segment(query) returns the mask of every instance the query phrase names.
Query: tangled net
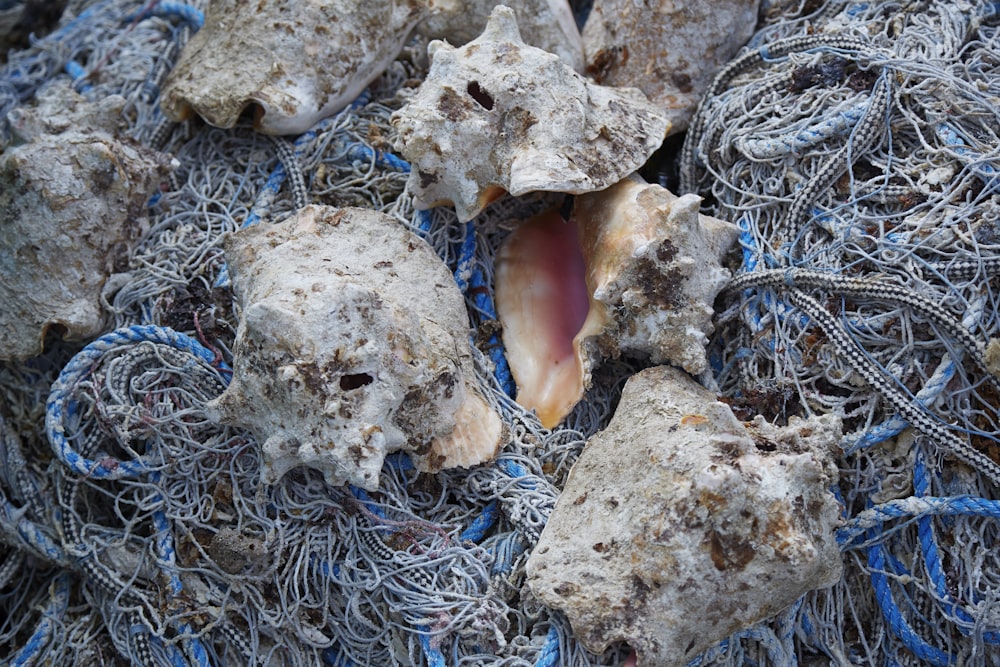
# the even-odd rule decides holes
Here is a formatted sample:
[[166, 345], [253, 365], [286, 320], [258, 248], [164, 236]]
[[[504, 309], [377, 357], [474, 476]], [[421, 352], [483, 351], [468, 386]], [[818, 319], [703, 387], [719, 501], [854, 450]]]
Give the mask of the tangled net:
[[[105, 0], [71, 8], [58, 31], [11, 55], [0, 75], [0, 118], [54, 78], [69, 77], [88, 99], [122, 94], [130, 136], [176, 157], [181, 165], [149, 204], [150, 231], [107, 290], [108, 331], [84, 347], [55, 342], [38, 359], [0, 365], [0, 649], [16, 665], [162, 664], [417, 665], [614, 665], [626, 658], [624, 646], [596, 656], [578, 645], [564, 617], [539, 604], [524, 585], [524, 564], [585, 441], [608, 422], [623, 383], [642, 361], [607, 363], [586, 398], [561, 427], [548, 431], [516, 404], [492, 305], [493, 252], [517, 220], [561, 201], [550, 195], [503, 199], [470, 224], [459, 224], [450, 210], [416, 211], [404, 186], [409, 166], [391, 153], [390, 118], [425, 72], [424, 45], [416, 41], [353, 105], [293, 140], [263, 137], [244, 125], [224, 131], [193, 121], [174, 126], [157, 111], [158, 88], [187, 38], [199, 27], [204, 4]], [[702, 193], [707, 212], [740, 223], [742, 252], [711, 348], [719, 389], [732, 406], [780, 421], [794, 414], [838, 412], [850, 431], [840, 460], [846, 576], [831, 589], [811, 593], [777, 617], [735, 635], [694, 662], [703, 665], [790, 665], [824, 658], [838, 664], [1000, 664], [1000, 564], [998, 560], [998, 384], [988, 342], [996, 336], [1000, 185], [1000, 10], [997, 3], [937, 2], [770, 4], [755, 40], [717, 79], [693, 122], [680, 157], [682, 190]], [[403, 455], [388, 457], [377, 493], [329, 487], [314, 470], [298, 469], [271, 487], [260, 484], [261, 453], [251, 434], [209, 422], [203, 406], [228, 384], [236, 321], [219, 238], [244, 226], [280, 221], [308, 202], [383, 210], [428, 240], [468, 297], [480, 385], [512, 433], [497, 461], [472, 469], [420, 475]]]

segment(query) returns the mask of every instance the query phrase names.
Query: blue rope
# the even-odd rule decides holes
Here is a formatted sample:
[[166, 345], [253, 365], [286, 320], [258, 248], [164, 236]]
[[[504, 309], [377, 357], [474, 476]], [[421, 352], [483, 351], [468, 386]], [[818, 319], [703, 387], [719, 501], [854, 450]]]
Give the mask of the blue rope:
[[[928, 515], [922, 515], [917, 518], [918, 530], [918, 538], [928, 575], [934, 587], [937, 599], [944, 603], [946, 615], [950, 617], [961, 633], [971, 635], [975, 624], [975, 619], [962, 608], [960, 603], [952, 597], [948, 589], [946, 577], [934, 533], [932, 517]], [[914, 471], [914, 491], [917, 496], [926, 497], [930, 492], [930, 477], [923, 455], [917, 450]], [[991, 644], [1000, 644], [1000, 631], [987, 631], [982, 634], [984, 642]]]
[[[494, 375], [504, 393], [509, 397], [514, 397], [516, 387], [510, 369], [503, 344], [498, 335], [494, 333], [487, 340], [488, 354], [494, 365]], [[474, 305], [487, 319], [496, 320], [497, 316], [492, 298], [486, 285], [483, 273], [478, 265], [473, 270], [469, 285]]]
[[[891, 630], [917, 658], [934, 667], [945, 667], [953, 662], [952, 656], [929, 644], [916, 634], [894, 601], [888, 581], [884, 548], [881, 544], [873, 544], [867, 548], [867, 559], [872, 583], [880, 609]], [[872, 539], [878, 537], [873, 529], [869, 534]]]
[[497, 500], [492, 500], [483, 508], [481, 514], [460, 534], [459, 539], [462, 541], [480, 542], [496, 522], [499, 515], [499, 505]]
[[445, 667], [446, 664], [444, 656], [440, 650], [432, 647], [430, 641], [430, 637], [426, 632], [426, 628], [418, 628], [422, 631], [418, 635], [421, 646], [428, 663], [429, 667]]
[[204, 12], [191, 5], [178, 2], [158, 2], [152, 7], [139, 12], [130, 14], [124, 17], [124, 21], [131, 22], [141, 20], [151, 16], [170, 19], [175, 18], [187, 23], [195, 31], [204, 26]]
[[[894, 415], [886, 421], [867, 430], [852, 443], [848, 444], [845, 448], [845, 453], [849, 454], [883, 442], [896, 436], [910, 425], [908, 421], [898, 415]], [[939, 367], [925, 385], [913, 398], [916, 403], [925, 408], [932, 404], [946, 387], [955, 374], [957, 366], [953, 361]]]
[[56, 625], [60, 625], [68, 605], [70, 590], [70, 574], [64, 571], [57, 575], [50, 586], [50, 596], [49, 603], [42, 612], [42, 617], [34, 632], [20, 651], [15, 655], [10, 663], [11, 667], [29, 667], [38, 663], [46, 651]]
[[463, 235], [459, 255], [454, 275], [455, 280], [463, 294], [468, 292], [473, 268], [475, 264], [475, 257], [477, 242], [473, 220], [464, 224]]
[[[177, 573], [176, 566], [176, 556], [170, 522], [162, 510], [155, 510], [152, 514], [152, 520], [156, 533], [154, 542], [156, 547], [156, 560], [162, 572], [166, 575], [167, 583], [167, 601], [175, 599], [182, 593], [182, 583]], [[200, 667], [210, 667], [211, 661], [205, 648], [200, 639], [196, 635], [194, 628], [186, 622], [179, 622], [176, 627], [179, 632], [187, 637], [184, 641], [185, 646], [194, 664]], [[155, 472], [150, 475], [151, 482], [158, 483], [160, 476]], [[162, 499], [157, 493], [151, 500], [155, 503], [161, 503]], [[181, 664], [186, 664], [181, 655]]]
[[[894, 500], [868, 508], [837, 529], [836, 536], [842, 551], [863, 545], [855, 542], [859, 537], [864, 537], [867, 531], [880, 527], [882, 522], [899, 518], [912, 518], [924, 515], [949, 516], [976, 516], [1000, 519], [1000, 502], [971, 496], [956, 496], [952, 497], [913, 497]], [[876, 533], [875, 538], [880, 538]]]
[[496, 461], [498, 469], [508, 476], [516, 480], [520, 484], [526, 488], [531, 489], [537, 488], [537, 484], [534, 480], [538, 478], [517, 462], [508, 458], [501, 458]]
[[[66, 418], [76, 415], [77, 404], [72, 398], [72, 391], [81, 379], [89, 374], [101, 356], [110, 350], [128, 343], [151, 342], [164, 344], [189, 353], [210, 365], [216, 362], [216, 355], [189, 336], [169, 329], [152, 325], [135, 325], [121, 328], [104, 335], [90, 343], [71, 359], [52, 386], [46, 406], [46, 432], [53, 451], [62, 462], [76, 473], [98, 479], [113, 479], [136, 478], [151, 472], [150, 463], [144, 460], [123, 461], [107, 457], [98, 461], [87, 459], [74, 450], [66, 437], [65, 430]], [[229, 369], [220, 363], [221, 370]], [[222, 374], [224, 383], [227, 377]]]
[[16, 509], [7, 499], [0, 503], [0, 534], [6, 534], [13, 538], [18, 539], [33, 553], [51, 562], [61, 564], [69, 563], [62, 548], [51, 536], [48, 530], [41, 525], [31, 521], [23, 516], [24, 510]]
[[76, 91], [82, 93], [92, 89], [92, 85], [85, 80], [88, 74], [82, 65], [73, 60], [69, 60], [64, 64], [64, 69], [69, 76], [73, 79], [73, 86]]
[[546, 636], [545, 642], [540, 651], [535, 663], [535, 667], [555, 667], [560, 656], [560, 638], [558, 628], [553, 623], [550, 627]]

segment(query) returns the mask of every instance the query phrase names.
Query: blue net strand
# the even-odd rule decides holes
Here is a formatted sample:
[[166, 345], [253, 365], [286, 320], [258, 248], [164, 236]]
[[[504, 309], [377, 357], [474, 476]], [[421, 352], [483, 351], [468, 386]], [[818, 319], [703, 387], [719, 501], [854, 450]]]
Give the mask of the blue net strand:
[[894, 500], [870, 507], [848, 521], [836, 531], [837, 540], [843, 549], [857, 546], [855, 540], [864, 536], [874, 529], [881, 529], [881, 523], [895, 519], [912, 519], [921, 515], [940, 516], [964, 516], [1000, 519], [1000, 502], [972, 496], [956, 496], [952, 497], [912, 497]]
[[557, 626], [552, 625], [547, 634], [543, 645], [535, 662], [535, 667], [555, 667], [558, 663], [560, 656], [559, 650], [560, 644], [560, 637]]
[[189, 4], [174, 2], [157, 2], [150, 7], [146, 7], [143, 11], [125, 16], [124, 21], [131, 23], [151, 16], [168, 19], [176, 19], [186, 23], [195, 31], [201, 28], [204, 24], [204, 12]]
[[868, 565], [870, 569], [870, 576], [878, 604], [886, 621], [893, 632], [917, 658], [934, 667], [945, 667], [954, 663], [954, 658], [947, 653], [927, 643], [914, 631], [897, 605], [893, 597], [886, 568], [886, 555], [882, 544], [873, 544], [867, 548]]
[[25, 549], [44, 561], [65, 566], [69, 562], [62, 547], [57, 543], [50, 529], [43, 525], [30, 520], [24, 516], [26, 510], [16, 508], [0, 495], [0, 535], [6, 535], [8, 542], [20, 543]]
[[473, 522], [460, 534], [459, 539], [464, 541], [481, 542], [489, 531], [493, 528], [500, 514], [499, 505], [498, 501], [494, 500], [488, 503], [483, 509], [481, 514], [475, 518]]
[[53, 581], [50, 588], [50, 596], [48, 604], [42, 611], [42, 617], [34, 632], [19, 652], [13, 656], [10, 663], [11, 667], [29, 667], [39, 663], [43, 658], [47, 648], [68, 607], [71, 587], [71, 579], [68, 572], [61, 572]]
[[167, 345], [191, 354], [207, 364], [219, 364], [220, 368], [225, 367], [216, 359], [216, 354], [189, 336], [169, 329], [152, 325], [136, 325], [115, 330], [100, 337], [83, 348], [64, 368], [52, 386], [46, 406], [46, 433], [54, 453], [67, 466], [78, 474], [101, 479], [140, 478], [153, 470], [144, 460], [124, 461], [108, 457], [97, 461], [84, 458], [72, 448], [66, 436], [65, 428], [67, 419], [75, 416], [76, 404], [71, 397], [73, 389], [83, 376], [87, 375], [96, 361], [109, 350], [124, 344], [147, 341]]

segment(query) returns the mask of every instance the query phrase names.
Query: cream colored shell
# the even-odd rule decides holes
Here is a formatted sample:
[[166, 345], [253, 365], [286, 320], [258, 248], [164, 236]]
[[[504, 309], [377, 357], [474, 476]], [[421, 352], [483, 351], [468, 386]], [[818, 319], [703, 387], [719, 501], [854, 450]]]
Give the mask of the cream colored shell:
[[483, 34], [459, 49], [437, 40], [427, 47], [433, 64], [414, 98], [392, 117], [400, 133], [394, 147], [413, 165], [408, 186], [422, 208], [452, 203], [460, 220], [468, 221], [505, 192], [516, 196], [537, 190], [579, 194], [606, 188], [639, 168], [661, 144], [669, 125], [663, 113], [636, 89], [597, 86], [554, 55], [523, 43], [512, 9], [502, 5], [494, 8]]
[[628, 380], [611, 424], [587, 442], [527, 564], [527, 584], [542, 603], [566, 613], [576, 636], [587, 649], [599, 654], [615, 642], [625, 642], [637, 652], [639, 667], [681, 667], [728, 636], [776, 614], [809, 591], [837, 583], [843, 567], [835, 532], [840, 522], [840, 505], [829, 490], [839, 476], [833, 458], [841, 433], [840, 421], [832, 415], [801, 420], [793, 417], [788, 427], [774, 427], [760, 418], [745, 424], [736, 419], [730, 408], [678, 369], [660, 366], [644, 370]]
[[349, 483], [371, 490], [377, 488], [384, 456], [395, 451], [407, 451], [420, 470], [433, 472], [447, 467], [470, 466], [489, 460], [498, 450], [504, 430], [500, 417], [485, 401], [475, 376], [469, 339], [470, 327], [464, 300], [446, 266], [424, 241], [387, 215], [369, 209], [308, 206], [287, 222], [249, 227], [226, 238], [226, 259], [242, 311], [234, 351], [234, 377], [225, 393], [207, 406], [215, 419], [251, 429], [264, 450], [264, 481], [271, 484], [298, 465], [321, 470], [330, 485]]
[[355, 99], [368, 84], [384, 70], [400, 52], [414, 26], [427, 11], [423, 1], [416, 0], [210, 0], [204, 26], [189, 41], [162, 88], [161, 103], [164, 114], [177, 121], [186, 119], [195, 113], [214, 126], [231, 128], [247, 108], [253, 108], [255, 129], [268, 134], [295, 134], [303, 132], [320, 120], [335, 113]]
[[92, 104], [71, 89], [68, 83], [58, 83], [38, 94], [35, 108], [14, 109], [8, 117], [15, 143], [0, 154], [0, 338], [0, 359], [23, 359], [41, 353], [46, 332], [54, 328], [63, 338], [80, 341], [105, 331], [107, 315], [99, 298], [109, 276], [126, 268], [129, 254], [148, 226], [145, 215], [148, 199], [173, 167], [171, 156], [154, 152], [125, 137], [120, 128], [125, 99], [114, 94]]

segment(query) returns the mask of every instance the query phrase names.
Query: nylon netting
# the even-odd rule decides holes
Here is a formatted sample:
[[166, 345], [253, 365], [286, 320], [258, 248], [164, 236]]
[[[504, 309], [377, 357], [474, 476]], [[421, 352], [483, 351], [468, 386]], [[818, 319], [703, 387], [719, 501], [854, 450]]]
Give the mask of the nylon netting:
[[[408, 165], [391, 151], [393, 130], [388, 121], [426, 71], [425, 45], [416, 40], [351, 107], [297, 137], [268, 139], [242, 124], [231, 130], [167, 122], [157, 109], [159, 86], [186, 40], [198, 28], [204, 4], [107, 0], [71, 4], [58, 30], [9, 56], [0, 76], [0, 117], [58, 78], [90, 99], [122, 94], [130, 137], [175, 156], [180, 166], [149, 204], [150, 231], [106, 290], [107, 332], [84, 346], [54, 342], [42, 357], [0, 366], [0, 651], [14, 664], [139, 664], [446, 665], [615, 665], [625, 660], [626, 646], [595, 656], [578, 645], [565, 618], [538, 603], [524, 584], [524, 564], [585, 441], [610, 420], [622, 384], [642, 361], [609, 361], [598, 371], [594, 387], [562, 426], [548, 431], [516, 405], [492, 306], [493, 252], [518, 219], [562, 202], [561, 194], [506, 198], [466, 225], [449, 210], [416, 211], [405, 188]], [[781, 421], [789, 416], [838, 412], [848, 434], [840, 460], [845, 576], [834, 588], [810, 593], [782, 614], [728, 638], [695, 664], [1000, 664], [1000, 564], [997, 556], [998, 386], [986, 347], [996, 333], [1000, 187], [1000, 9], [996, 3], [911, 3], [767, 3], [761, 29], [706, 96], [679, 155], [681, 189], [705, 196], [705, 211], [740, 224], [744, 234], [732, 265], [737, 278], [722, 301], [711, 349], [717, 387], [733, 407]], [[479, 382], [512, 433], [495, 463], [421, 476], [403, 455], [389, 456], [377, 492], [328, 487], [314, 471], [297, 469], [272, 487], [260, 484], [261, 454], [251, 434], [209, 422], [203, 405], [226, 387], [237, 318], [219, 243], [223, 232], [283, 220], [306, 202], [370, 207], [387, 213], [428, 240], [468, 297]]]

